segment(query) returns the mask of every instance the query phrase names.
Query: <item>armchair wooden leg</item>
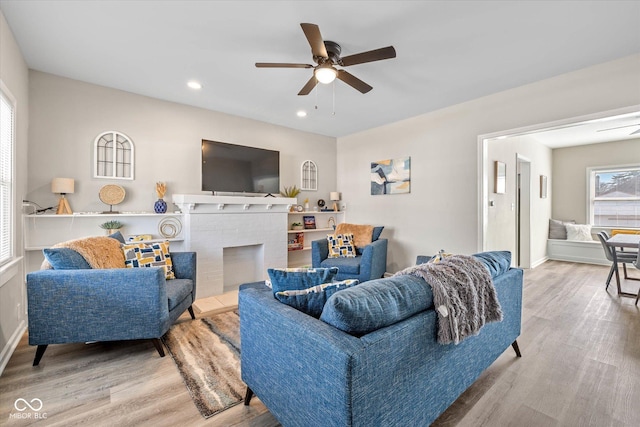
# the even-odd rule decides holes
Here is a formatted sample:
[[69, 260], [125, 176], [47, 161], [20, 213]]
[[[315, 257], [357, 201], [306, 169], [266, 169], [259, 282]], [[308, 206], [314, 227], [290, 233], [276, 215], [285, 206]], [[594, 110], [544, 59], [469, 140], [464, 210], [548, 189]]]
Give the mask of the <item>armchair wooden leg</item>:
[[244, 400], [244, 405], [247, 406], [250, 404], [250, 400], [251, 400], [253, 396], [253, 392], [248, 386], [247, 388]]
[[196, 319], [192, 306], [190, 306], [189, 305], [188, 310], [192, 319], [194, 320]]
[[38, 345], [33, 363], [33, 366], [37, 366], [46, 350], [48, 345]]
[[516, 339], [512, 344], [512, 348], [513, 348], [515, 352], [517, 357], [522, 357], [517, 341]]
[[152, 341], [158, 353], [159, 353], [160, 357], [164, 357], [165, 355], [165, 354], [162, 343], [161, 343], [160, 339], [156, 338], [154, 339], [152, 339]]

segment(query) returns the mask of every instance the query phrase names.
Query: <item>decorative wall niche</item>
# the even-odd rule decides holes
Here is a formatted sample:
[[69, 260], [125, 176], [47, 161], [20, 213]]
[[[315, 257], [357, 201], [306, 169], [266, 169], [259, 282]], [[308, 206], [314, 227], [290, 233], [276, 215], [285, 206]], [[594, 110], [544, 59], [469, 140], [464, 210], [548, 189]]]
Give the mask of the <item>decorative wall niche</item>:
[[123, 179], [134, 180], [134, 145], [130, 138], [121, 132], [113, 131], [109, 131], [99, 134], [94, 141], [94, 178], [117, 179]]

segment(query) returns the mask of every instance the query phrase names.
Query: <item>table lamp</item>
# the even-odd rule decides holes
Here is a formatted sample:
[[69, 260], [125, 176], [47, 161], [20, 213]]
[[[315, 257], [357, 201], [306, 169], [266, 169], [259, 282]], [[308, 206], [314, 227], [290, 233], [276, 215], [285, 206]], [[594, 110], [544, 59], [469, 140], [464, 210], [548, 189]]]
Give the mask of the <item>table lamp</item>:
[[66, 194], [70, 194], [74, 193], [74, 179], [68, 178], [53, 178], [51, 185], [51, 191], [56, 194], [60, 194], [60, 198], [56, 214], [71, 214], [73, 213], [65, 196]]
[[338, 212], [339, 211], [337, 201], [340, 201], [340, 193], [338, 192], [330, 192], [330, 200], [334, 202], [333, 204], [333, 208], [334, 212]]

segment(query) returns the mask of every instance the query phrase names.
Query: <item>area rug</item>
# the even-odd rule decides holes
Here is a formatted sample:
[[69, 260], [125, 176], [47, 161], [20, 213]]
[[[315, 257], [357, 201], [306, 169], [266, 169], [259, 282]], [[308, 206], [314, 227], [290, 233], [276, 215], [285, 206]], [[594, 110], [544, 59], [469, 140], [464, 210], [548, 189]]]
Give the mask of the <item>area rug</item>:
[[194, 403], [205, 419], [240, 403], [246, 390], [246, 385], [240, 380], [240, 352], [239, 315], [238, 311], [229, 311], [223, 313], [175, 324], [162, 338], [176, 364]]

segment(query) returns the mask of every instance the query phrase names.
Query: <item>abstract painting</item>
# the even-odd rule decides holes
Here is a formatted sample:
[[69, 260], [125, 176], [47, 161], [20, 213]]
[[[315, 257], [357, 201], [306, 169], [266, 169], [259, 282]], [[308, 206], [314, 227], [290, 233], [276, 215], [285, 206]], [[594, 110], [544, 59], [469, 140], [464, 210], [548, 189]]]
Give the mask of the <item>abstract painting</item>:
[[371, 162], [371, 195], [378, 195], [397, 194], [410, 193], [410, 168], [411, 164], [410, 157], [406, 157], [398, 159], [393, 159]]

